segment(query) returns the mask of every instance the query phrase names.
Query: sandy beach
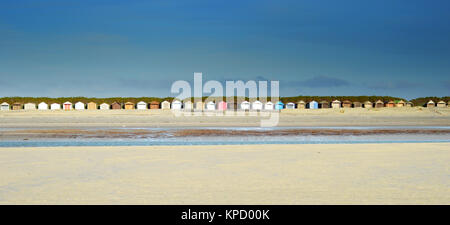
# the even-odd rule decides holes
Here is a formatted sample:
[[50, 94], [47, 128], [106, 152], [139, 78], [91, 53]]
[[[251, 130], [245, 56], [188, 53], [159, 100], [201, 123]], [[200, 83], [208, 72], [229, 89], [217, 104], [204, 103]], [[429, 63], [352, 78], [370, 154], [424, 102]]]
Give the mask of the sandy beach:
[[[229, 111], [224, 114], [220, 112], [191, 113], [177, 116], [169, 110], [110, 110], [104, 111], [100, 110], [88, 111], [23, 111], [0, 111], [0, 128], [22, 128], [59, 127], [67, 128], [82, 127], [243, 127], [260, 126], [261, 119], [270, 118], [268, 114], [260, 113], [246, 114]], [[406, 108], [384, 108], [374, 109], [359, 108], [306, 110], [290, 109], [281, 110], [278, 126], [288, 127], [315, 126], [450, 126], [450, 108], [426, 108], [418, 107]]]
[[450, 143], [415, 143], [413, 144], [360, 144], [280, 145], [206, 146], [162, 146], [140, 147], [70, 147], [36, 148], [0, 148], [0, 204], [450, 204], [449, 153]]

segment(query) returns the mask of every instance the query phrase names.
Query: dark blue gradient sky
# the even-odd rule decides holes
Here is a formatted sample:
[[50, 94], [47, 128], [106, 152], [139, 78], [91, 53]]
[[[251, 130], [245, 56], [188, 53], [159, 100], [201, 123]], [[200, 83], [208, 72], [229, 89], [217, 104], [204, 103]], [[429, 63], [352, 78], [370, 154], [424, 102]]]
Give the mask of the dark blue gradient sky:
[[91, 1], [59, 0], [19, 1], [1, 0], [0, 5], [0, 71], [1, 83], [0, 96], [79, 96], [98, 97], [121, 96], [171, 96], [170, 87], [172, 82], [179, 79], [192, 81], [194, 72], [203, 72], [205, 80], [280, 80], [280, 91], [282, 96], [311, 95], [390, 95], [408, 98], [423, 96], [448, 96], [450, 87], [450, 1], [401, 0], [351, 1], [322, 0], [318, 1], [211, 1], [207, 0], [199, 1]]

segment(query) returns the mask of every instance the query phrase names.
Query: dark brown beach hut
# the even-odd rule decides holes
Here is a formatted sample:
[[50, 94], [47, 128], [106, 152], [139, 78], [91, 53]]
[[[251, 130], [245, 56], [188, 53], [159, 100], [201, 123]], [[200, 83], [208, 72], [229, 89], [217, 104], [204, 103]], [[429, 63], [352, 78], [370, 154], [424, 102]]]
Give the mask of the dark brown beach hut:
[[160, 102], [156, 101], [153, 101], [149, 103], [150, 110], [151, 109], [159, 109], [160, 107]]
[[23, 108], [23, 103], [15, 102], [17, 103], [13, 103], [12, 106], [12, 110], [22, 110]]
[[329, 102], [325, 101], [321, 101], [320, 103], [320, 107], [323, 108], [330, 108], [330, 106]]
[[352, 106], [352, 102], [348, 100], [344, 100], [346, 101], [343, 101], [342, 106], [344, 108], [351, 108]]
[[122, 107], [120, 103], [116, 102], [115, 102], [111, 104], [111, 109], [115, 110], [119, 110], [123, 108]]

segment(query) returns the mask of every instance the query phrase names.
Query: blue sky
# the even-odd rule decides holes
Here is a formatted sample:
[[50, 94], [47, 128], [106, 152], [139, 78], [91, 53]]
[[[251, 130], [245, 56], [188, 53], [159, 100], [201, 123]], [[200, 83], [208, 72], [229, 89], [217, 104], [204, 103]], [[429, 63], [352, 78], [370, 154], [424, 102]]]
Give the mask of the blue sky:
[[203, 72], [204, 80], [279, 80], [281, 96], [310, 95], [388, 95], [409, 98], [424, 96], [449, 96], [450, 86], [450, 1], [389, 0], [361, 1], [336, 0], [308, 1], [208, 1], [112, 1], [85, 1], [65, 0], [15, 1], [1, 0], [0, 5], [0, 96], [76, 96], [99, 97], [124, 96], [169, 96], [172, 81], [181, 80], [193, 81], [193, 72]]

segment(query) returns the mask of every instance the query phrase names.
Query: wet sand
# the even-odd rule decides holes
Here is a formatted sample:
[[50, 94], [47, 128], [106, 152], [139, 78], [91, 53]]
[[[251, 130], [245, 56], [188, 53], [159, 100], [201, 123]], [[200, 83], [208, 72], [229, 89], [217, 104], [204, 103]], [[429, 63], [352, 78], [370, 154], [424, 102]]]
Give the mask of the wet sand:
[[199, 128], [195, 129], [191, 128], [177, 129], [152, 130], [144, 129], [112, 129], [108, 128], [96, 129], [24, 129], [0, 130], [0, 140], [29, 140], [52, 139], [136, 139], [154, 138], [201, 137], [269, 137], [309, 136], [336, 136], [349, 135], [353, 136], [374, 135], [392, 135], [396, 134], [411, 135], [450, 135], [450, 129], [437, 129], [429, 128], [425, 129], [415, 128], [408, 128], [398, 129], [394, 128], [368, 129], [346, 129], [330, 128], [324, 129], [320, 128], [312, 129], [305, 128], [301, 129], [296, 128], [286, 129], [253, 130], [217, 129], [205, 129]]
[[[267, 119], [270, 115], [266, 112], [255, 113], [234, 112], [228, 111], [224, 114], [220, 112], [188, 113], [177, 116], [169, 110], [112, 110], [104, 111], [100, 110], [90, 111], [25, 111], [0, 111], [0, 128], [65, 128], [104, 127], [245, 127], [260, 126], [261, 119]], [[450, 108], [426, 108], [418, 107], [408, 108], [393, 108], [369, 109], [361, 108], [301, 110], [297, 109], [285, 109], [280, 112], [278, 126], [284, 127], [321, 126], [450, 126]]]
[[450, 204], [450, 181], [449, 177], [450, 143], [412, 144], [332, 144], [310, 145], [254, 145], [232, 146], [162, 146], [140, 147], [64, 147], [42, 148], [0, 148], [0, 204]]

